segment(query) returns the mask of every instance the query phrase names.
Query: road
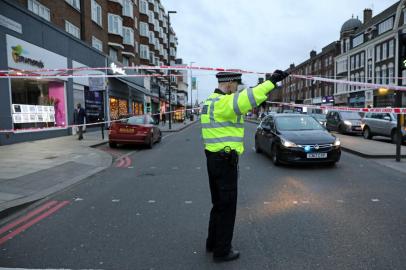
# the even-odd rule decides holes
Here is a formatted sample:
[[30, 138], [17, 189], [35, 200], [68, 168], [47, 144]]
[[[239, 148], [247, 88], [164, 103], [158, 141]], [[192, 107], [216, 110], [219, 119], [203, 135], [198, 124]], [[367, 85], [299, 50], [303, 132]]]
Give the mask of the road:
[[[345, 153], [337, 166], [333, 168], [314, 166], [295, 167], [291, 166], [274, 167], [267, 156], [257, 154], [252, 150], [255, 125], [246, 123], [246, 151], [240, 161], [240, 170], [238, 211], [233, 246], [241, 252], [241, 258], [236, 261], [222, 264], [214, 264], [210, 255], [205, 253], [205, 245], [210, 199], [205, 161], [198, 124], [179, 133], [171, 134], [151, 150], [134, 148], [114, 149], [117, 160], [110, 168], [81, 182], [71, 188], [39, 202], [22, 211], [2, 226], [12, 227], [22, 218], [28, 226], [9, 240], [0, 239], [0, 266], [17, 268], [124, 269], [288, 269], [406, 269], [406, 178], [404, 174], [379, 165], [374, 161], [368, 160]], [[36, 220], [30, 216], [31, 211], [43, 212]], [[49, 205], [52, 212], [44, 210]]]

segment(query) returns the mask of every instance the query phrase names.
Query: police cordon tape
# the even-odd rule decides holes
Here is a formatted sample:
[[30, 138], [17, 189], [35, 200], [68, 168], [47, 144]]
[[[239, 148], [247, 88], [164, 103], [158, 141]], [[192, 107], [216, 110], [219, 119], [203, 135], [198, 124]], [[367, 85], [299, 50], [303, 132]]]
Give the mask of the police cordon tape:
[[[0, 78], [26, 78], [33, 77], [38, 79], [45, 78], [72, 78], [95, 77], [160, 77], [171, 76], [175, 77], [184, 75], [172, 74], [174, 75], [152, 74], [105, 74], [67, 74], [67, 72], [98, 71], [105, 70], [103, 71], [114, 70], [118, 67], [97, 67], [94, 68], [90, 67], [43, 69], [21, 70], [0, 70]], [[142, 66], [120, 67], [119, 68], [123, 70], [175, 70], [197, 70], [223, 72], [236, 72], [244, 74], [254, 74], [259, 75], [272, 74], [272, 72], [262, 72], [250, 71], [239, 69], [220, 68], [192, 66], [167, 66], [163, 65], [159, 66], [152, 66], [140, 65]], [[334, 79], [315, 75], [301, 75], [291, 74], [290, 76], [294, 78], [314, 81], [329, 82], [327, 83], [343, 84], [371, 88], [383, 88], [400, 91], [406, 91], [406, 86], [400, 86], [389, 84], [381, 84]], [[64, 72], [61, 74], [34, 74], [42, 72]], [[395, 77], [392, 79], [406, 79], [402, 77]]]
[[[76, 125], [78, 124], [69, 125], [62, 127], [55, 127], [39, 128], [35, 128], [13, 129], [2, 129], [1, 128], [0, 133], [17, 133], [22, 132], [37, 131], [58, 130], [65, 130], [65, 129], [88, 126], [95, 126], [103, 124], [113, 123], [116, 122], [120, 122], [124, 120], [128, 120], [130, 117], [137, 116], [143, 116], [141, 115], [131, 115], [131, 116], [115, 120], [104, 121], [92, 123], [82, 124]], [[192, 107], [194, 108], [178, 110], [152, 114], [148, 114], [151, 116], [155, 116], [163, 114], [170, 114], [178, 112], [183, 112], [200, 109], [200, 107]]]
[[291, 103], [275, 102], [267, 101], [267, 103], [271, 104], [275, 104], [285, 106], [293, 107], [308, 108], [325, 110], [342, 111], [360, 112], [365, 113], [369, 112], [376, 113], [387, 113], [402, 114], [406, 114], [406, 108], [355, 108], [349, 107], [331, 106], [300, 104]]

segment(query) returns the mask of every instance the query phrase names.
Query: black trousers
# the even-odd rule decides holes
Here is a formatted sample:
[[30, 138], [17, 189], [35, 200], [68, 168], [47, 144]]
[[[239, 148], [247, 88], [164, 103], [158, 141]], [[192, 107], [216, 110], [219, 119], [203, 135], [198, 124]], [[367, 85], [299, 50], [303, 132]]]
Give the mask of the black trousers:
[[78, 138], [79, 140], [83, 139], [83, 126], [78, 126]]
[[238, 172], [238, 155], [234, 151], [229, 154], [222, 152], [214, 153], [206, 151], [207, 165], [211, 195], [212, 207], [210, 217], [206, 247], [213, 250], [215, 256], [222, 256], [227, 254], [231, 248], [231, 244], [232, 240], [236, 214], [237, 194]]

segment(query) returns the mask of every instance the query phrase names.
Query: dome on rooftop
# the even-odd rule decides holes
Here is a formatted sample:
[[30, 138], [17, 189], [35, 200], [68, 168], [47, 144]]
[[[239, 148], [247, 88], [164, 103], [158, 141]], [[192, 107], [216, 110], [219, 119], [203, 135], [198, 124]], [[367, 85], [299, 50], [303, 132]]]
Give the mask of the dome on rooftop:
[[360, 27], [362, 24], [363, 23], [359, 20], [360, 19], [352, 18], [348, 20], [342, 25], [341, 32], [351, 31], [355, 29]]

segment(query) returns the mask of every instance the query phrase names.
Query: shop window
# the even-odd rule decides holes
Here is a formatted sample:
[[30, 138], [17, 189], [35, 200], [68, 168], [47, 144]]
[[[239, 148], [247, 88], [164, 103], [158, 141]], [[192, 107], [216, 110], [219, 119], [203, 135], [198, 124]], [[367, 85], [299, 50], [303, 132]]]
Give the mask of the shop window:
[[110, 118], [114, 120], [118, 119], [123, 116], [127, 116], [128, 114], [128, 101], [124, 99], [114, 98], [115, 97], [110, 97], [109, 101], [110, 103]]
[[132, 104], [132, 114], [135, 115], [143, 115], [144, 113], [144, 109], [143, 104], [144, 103], [140, 102], [133, 101]]
[[13, 121], [15, 129], [38, 128], [65, 127], [67, 121], [66, 117], [65, 94], [65, 87], [64, 82], [56, 80], [54, 81], [27, 80], [13, 79], [11, 83], [12, 99]]
[[85, 87], [85, 92], [84, 90], [85, 98], [85, 108], [87, 116], [86, 121], [88, 123], [96, 123], [104, 119], [104, 98], [103, 96], [104, 92], [102, 91], [91, 91], [90, 92], [89, 87]]

